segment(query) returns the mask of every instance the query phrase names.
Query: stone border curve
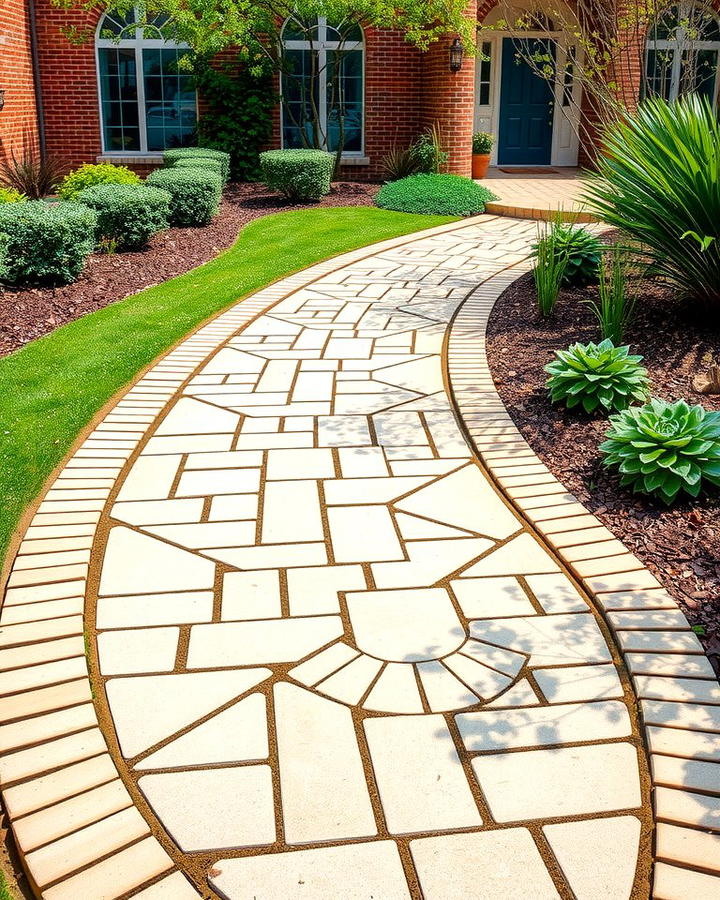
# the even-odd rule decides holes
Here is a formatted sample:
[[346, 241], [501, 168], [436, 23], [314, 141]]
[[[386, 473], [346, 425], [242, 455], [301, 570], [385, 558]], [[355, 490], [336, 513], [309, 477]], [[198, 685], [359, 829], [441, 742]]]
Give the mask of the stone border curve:
[[511, 284], [531, 269], [527, 260], [486, 280], [459, 308], [450, 327], [447, 350], [451, 398], [479, 459], [502, 493], [585, 590], [608, 625], [630, 676], [649, 757], [655, 827], [652, 900], [707, 900], [720, 896], [720, 686], [701, 644], [675, 600], [633, 554], [553, 476], [524, 439], [494, 387], [486, 352], [486, 327], [495, 302]]
[[[382, 251], [476, 224], [477, 218], [391, 239], [332, 258], [257, 292], [204, 325], [155, 363], [78, 443], [46, 488], [26, 532], [34, 543], [20, 543], [9, 578], [0, 620], [0, 783], [18, 848], [34, 891], [47, 900], [75, 900], [92, 896], [182, 900], [199, 897], [137, 810], [113, 760], [95, 710], [85, 651], [83, 607], [90, 555], [100, 515], [118, 475], [162, 409], [212, 349], [277, 302], [324, 275]], [[709, 832], [720, 830], [720, 690], [701, 646], [675, 602], [634, 556], [618, 548], [606, 558], [598, 544], [615, 539], [543, 466], [521, 436], [494, 389], [485, 354], [485, 326], [494, 302], [506, 287], [530, 268], [524, 262], [489, 279], [459, 308], [448, 335], [450, 393], [481, 460], [506, 497], [586, 589], [604, 615], [633, 680], [651, 759], [656, 829], [654, 897], [658, 900], [699, 900], [720, 895], [720, 836]], [[72, 855], [70, 875], [47, 879], [59, 860]], [[60, 535], [73, 538], [73, 550], [52, 551], [51, 541]], [[89, 470], [85, 458], [105, 457], [106, 466]], [[102, 449], [109, 432], [123, 445], [113, 450]], [[107, 893], [96, 893], [101, 884], [109, 885]]]

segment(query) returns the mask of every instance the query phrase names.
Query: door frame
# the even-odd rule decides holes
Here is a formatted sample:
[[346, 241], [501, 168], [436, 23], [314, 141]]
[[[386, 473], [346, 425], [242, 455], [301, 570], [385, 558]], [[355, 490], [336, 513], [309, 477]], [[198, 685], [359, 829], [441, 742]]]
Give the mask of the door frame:
[[[581, 112], [582, 85], [579, 78], [575, 77], [572, 86], [572, 104], [568, 107], [562, 107], [565, 86], [562, 79], [557, 77], [553, 87], [553, 121], [550, 166], [578, 166], [579, 138], [578, 129]], [[491, 106], [490, 129], [495, 138], [490, 164], [497, 165], [497, 142], [500, 116], [503, 39], [521, 36], [501, 31], [478, 31], [478, 43], [492, 43], [490, 78], [491, 82], [490, 99]], [[571, 44], [563, 32], [553, 32], [529, 30], [522, 32], [522, 38], [550, 39], [554, 42], [558, 73], [564, 73], [567, 60], [567, 47]], [[476, 102], [474, 115], [477, 119], [478, 106]], [[474, 91], [477, 98], [477, 83]], [[576, 46], [576, 52], [583, 52]]]

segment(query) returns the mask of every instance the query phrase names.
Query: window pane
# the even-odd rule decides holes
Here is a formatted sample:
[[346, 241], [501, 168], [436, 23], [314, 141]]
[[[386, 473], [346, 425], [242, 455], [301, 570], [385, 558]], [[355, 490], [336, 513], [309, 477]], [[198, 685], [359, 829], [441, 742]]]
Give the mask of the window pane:
[[143, 49], [143, 63], [145, 98], [145, 110], [148, 150], [156, 151], [193, 143], [196, 126], [196, 93], [191, 78], [184, 73], [180, 61], [187, 51], [173, 49]]
[[[126, 27], [136, 22], [135, 11], [133, 9], [124, 16], [115, 13], [105, 16], [100, 26], [99, 31], [101, 38], [109, 38], [116, 37], [121, 34]], [[134, 29], [129, 29], [121, 36], [132, 38], [134, 35]]]
[[654, 95], [669, 100], [671, 93], [674, 50], [657, 50], [649, 49], [647, 53], [647, 67], [646, 74], [647, 78], [646, 91], [647, 95]]
[[[318, 106], [318, 77], [312, 77], [313, 67], [313, 52], [307, 51], [288, 51], [287, 58], [291, 71], [283, 74], [282, 84], [283, 96], [285, 100], [283, 111], [283, 145], [288, 148], [302, 147], [307, 145], [303, 140], [303, 134], [310, 145], [315, 144], [312, 109], [312, 94], [315, 93], [315, 105]], [[317, 71], [317, 55], [316, 53], [315, 71]]]
[[343, 150], [356, 153], [362, 150], [363, 118], [363, 52], [358, 50], [338, 54], [332, 51], [327, 52], [327, 99], [328, 121], [327, 136], [328, 150], [335, 151], [343, 138]]
[[118, 152], [140, 150], [140, 144], [138, 122], [137, 89], [134, 50], [123, 48], [102, 48], [98, 50], [99, 59], [102, 123], [106, 150]]
[[683, 55], [681, 75], [680, 93], [695, 92], [712, 100], [715, 95], [715, 85], [718, 63], [718, 50], [704, 49], [695, 51], [686, 51]]
[[489, 105], [490, 101], [492, 63], [491, 58], [493, 43], [485, 41], [481, 43], [480, 47], [481, 55], [478, 64], [478, 80], [477, 78], [478, 105]]

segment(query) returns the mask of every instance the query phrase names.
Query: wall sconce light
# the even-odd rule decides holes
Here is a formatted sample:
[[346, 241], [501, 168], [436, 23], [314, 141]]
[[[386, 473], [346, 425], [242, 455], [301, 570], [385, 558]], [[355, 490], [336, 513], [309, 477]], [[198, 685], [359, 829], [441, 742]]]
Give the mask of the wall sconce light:
[[0, 89], [0, 110], [2, 110], [4, 106], [5, 100], [5, 89]]
[[450, 46], [449, 54], [450, 72], [459, 72], [463, 64], [464, 50], [462, 42], [460, 38], [456, 37], [452, 42]]

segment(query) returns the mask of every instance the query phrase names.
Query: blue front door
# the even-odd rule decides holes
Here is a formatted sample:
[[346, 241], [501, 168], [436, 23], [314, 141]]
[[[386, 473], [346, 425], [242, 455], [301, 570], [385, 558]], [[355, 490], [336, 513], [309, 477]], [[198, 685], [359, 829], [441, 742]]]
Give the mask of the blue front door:
[[[517, 42], [511, 38], [503, 38], [498, 144], [498, 165], [549, 165], [551, 160], [553, 109], [553, 96], [551, 83], [536, 73], [525, 59], [530, 54], [549, 55], [554, 61], [554, 46], [551, 42], [530, 38]], [[517, 44], [524, 44], [521, 56]]]

